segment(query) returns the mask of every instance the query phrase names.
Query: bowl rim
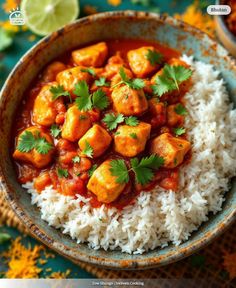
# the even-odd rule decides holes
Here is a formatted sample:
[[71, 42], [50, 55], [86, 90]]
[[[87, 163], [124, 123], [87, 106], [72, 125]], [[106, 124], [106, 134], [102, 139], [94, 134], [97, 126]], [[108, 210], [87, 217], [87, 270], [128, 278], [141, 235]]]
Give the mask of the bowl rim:
[[[17, 203], [13, 191], [11, 192], [9, 188], [3, 172], [3, 169], [0, 164], [0, 187], [4, 193], [8, 203], [12, 209], [34, 237], [47, 246], [76, 263], [80, 261], [106, 268], [115, 269], [147, 269], [165, 265], [178, 261], [198, 251], [210, 243], [227, 229], [236, 219], [236, 209], [230, 213], [227, 214], [209, 233], [205, 233], [200, 239], [196, 239], [187, 247], [180, 247], [162, 255], [142, 259], [142, 255], [139, 259], [132, 259], [132, 253], [129, 260], [109, 258], [90, 255], [77, 249], [75, 250], [56, 240], [51, 240], [47, 233], [39, 228], [28, 215], [26, 211]], [[236, 69], [236, 60], [229, 56], [225, 49], [208, 35], [195, 27], [166, 15], [161, 15], [154, 13], [139, 11], [125, 10], [127, 11], [116, 11], [99, 13], [79, 19], [73, 23], [69, 24], [58, 30], [43, 38], [24, 54], [9, 75], [0, 93], [0, 101], [4, 90], [9, 88], [8, 83], [10, 79], [19, 68], [24, 60], [36, 51], [40, 45], [60, 36], [66, 26], [66, 29], [72, 29], [78, 25], [82, 25], [87, 22], [94, 22], [109, 18], [115, 19], [117, 17], [155, 20], [175, 26], [178, 26], [187, 31], [202, 37], [207, 35], [210, 44], [220, 46], [226, 53], [225, 59]], [[189, 241], [188, 239], [185, 243]]]

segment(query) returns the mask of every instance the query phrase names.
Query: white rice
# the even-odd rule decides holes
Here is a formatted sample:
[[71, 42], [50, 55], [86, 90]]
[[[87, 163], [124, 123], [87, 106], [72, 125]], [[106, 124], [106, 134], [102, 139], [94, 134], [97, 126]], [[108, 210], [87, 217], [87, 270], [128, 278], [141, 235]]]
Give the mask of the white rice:
[[[35, 191], [31, 182], [23, 185], [32, 196], [32, 204], [36, 204], [40, 209], [42, 217], [51, 226], [62, 229], [63, 233], [68, 234], [79, 243], [87, 242], [90, 248], [99, 249], [119, 249], [124, 252], [137, 254], [158, 247], [164, 247], [171, 242], [177, 245], [188, 239], [192, 231], [196, 230], [202, 222], [207, 221], [209, 212], [217, 213], [221, 209], [224, 198], [224, 192], [228, 190], [231, 177], [235, 175], [236, 169], [236, 124], [236, 113], [229, 101], [224, 82], [219, 76], [219, 72], [214, 70], [212, 65], [192, 61], [191, 57], [183, 56], [183, 60], [190, 64], [194, 70], [193, 77], [194, 86], [185, 96], [187, 108], [189, 112], [185, 124], [189, 139], [192, 144], [192, 158], [189, 164], [181, 169], [180, 178], [180, 188], [179, 192], [167, 191], [159, 187], [151, 192], [143, 192], [138, 196], [135, 205], [126, 207], [121, 213], [116, 208], [108, 209], [104, 206], [95, 209], [91, 207], [87, 199], [80, 196], [75, 200], [71, 197], [64, 196], [56, 192], [52, 187], [47, 187], [40, 195]], [[80, 202], [87, 203], [80, 208]]]

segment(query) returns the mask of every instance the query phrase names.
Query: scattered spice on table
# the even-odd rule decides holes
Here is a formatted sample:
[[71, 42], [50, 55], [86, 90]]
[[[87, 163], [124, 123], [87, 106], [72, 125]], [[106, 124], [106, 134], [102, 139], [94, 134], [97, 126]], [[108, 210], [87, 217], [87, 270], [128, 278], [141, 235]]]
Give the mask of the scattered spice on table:
[[210, 16], [202, 11], [201, 7], [201, 3], [199, 0], [195, 0], [193, 4], [189, 5], [185, 11], [181, 14], [175, 14], [174, 17], [183, 21], [203, 31], [213, 37], [215, 37], [215, 25], [213, 17]]
[[122, 2], [122, 0], [107, 0], [108, 4], [112, 5], [113, 6], [119, 6]]

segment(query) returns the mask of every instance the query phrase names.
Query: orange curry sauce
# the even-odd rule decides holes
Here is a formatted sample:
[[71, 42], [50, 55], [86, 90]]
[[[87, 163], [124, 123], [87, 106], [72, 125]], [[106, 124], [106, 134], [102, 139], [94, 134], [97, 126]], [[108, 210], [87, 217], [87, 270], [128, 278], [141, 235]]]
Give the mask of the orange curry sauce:
[[[108, 149], [99, 157], [95, 158], [81, 158], [80, 163], [73, 163], [72, 158], [79, 153], [78, 141], [72, 142], [60, 138], [54, 139], [55, 149], [53, 160], [48, 166], [41, 169], [35, 168], [32, 164], [14, 159], [15, 167], [18, 179], [20, 183], [25, 183], [34, 180], [42, 171], [50, 171], [50, 183], [47, 179], [43, 185], [46, 186], [50, 184], [60, 193], [76, 197], [76, 193], [91, 198], [91, 203], [93, 207], [98, 207], [103, 204], [98, 201], [96, 195], [86, 189], [89, 178], [88, 171], [94, 164], [100, 165], [105, 160], [109, 158], [116, 159], [116, 158], [123, 159], [128, 163], [128, 158], [120, 155], [113, 150], [113, 142]], [[165, 168], [161, 168], [156, 172], [153, 181], [144, 187], [135, 184], [133, 172], [130, 173], [130, 181], [116, 200], [106, 205], [108, 207], [115, 207], [121, 209], [129, 204], [132, 204], [139, 193], [143, 190], [149, 191], [158, 185], [166, 189], [171, 189], [177, 191], [178, 187], [179, 169], [190, 160], [190, 150], [185, 156], [183, 162], [175, 168], [169, 169]], [[33, 122], [32, 113], [34, 101], [40, 90], [48, 82], [42, 79], [43, 71], [32, 84], [26, 92], [25, 97], [18, 111], [12, 133], [14, 141], [12, 151], [16, 148], [16, 143], [18, 135], [26, 128], [35, 125], [40, 127], [50, 135], [50, 127], [43, 127]], [[108, 56], [106, 61], [102, 67], [106, 65], [109, 58], [119, 52], [121, 57], [124, 59], [126, 67], [130, 70], [127, 58], [127, 51], [145, 46], [154, 46], [164, 57], [163, 65], [146, 79], [150, 79], [170, 58], [179, 58], [180, 54], [174, 50], [156, 43], [139, 40], [107, 40], [106, 43], [108, 47]], [[150, 141], [155, 137], [165, 132], [174, 135], [173, 128], [167, 124], [167, 114], [154, 116], [148, 111], [136, 117], [141, 121], [152, 124], [151, 133], [144, 150], [136, 156], [137, 158], [150, 155]], [[159, 99], [167, 106], [179, 103], [184, 104], [183, 96], [190, 86], [192, 81], [189, 81], [180, 92], [173, 95], [165, 95]], [[101, 121], [106, 113], [114, 112], [112, 104], [104, 111], [91, 111], [90, 116], [93, 123], [97, 123], [106, 129], [105, 124]], [[63, 63], [69, 68], [76, 66], [73, 62], [71, 56], [71, 50], [69, 52], [55, 60]], [[59, 178], [56, 172], [56, 168], [59, 162], [61, 168], [67, 169], [70, 175], [66, 178]], [[60, 106], [56, 108], [62, 117], [57, 119], [57, 123], [60, 127], [63, 125], [65, 112]], [[150, 85], [143, 88], [146, 95], [151, 94]], [[104, 90], [107, 94], [109, 99], [111, 93], [110, 88], [105, 87]], [[68, 108], [69, 102], [65, 97], [61, 97]], [[107, 130], [113, 139], [116, 130], [110, 131]], [[78, 176], [74, 176], [75, 166], [77, 166]], [[179, 137], [181, 139], [186, 139], [186, 134]], [[177, 124], [179, 126], [184, 124], [184, 118], [182, 122]]]

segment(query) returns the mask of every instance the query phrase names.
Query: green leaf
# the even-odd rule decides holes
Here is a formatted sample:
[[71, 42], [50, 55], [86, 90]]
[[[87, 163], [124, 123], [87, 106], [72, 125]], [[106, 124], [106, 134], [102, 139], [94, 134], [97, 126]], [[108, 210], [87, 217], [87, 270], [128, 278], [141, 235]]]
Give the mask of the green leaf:
[[97, 80], [95, 80], [95, 85], [98, 87], [103, 87], [101, 86], [109, 87], [110, 85], [107, 81], [106, 83], [106, 78], [105, 77], [101, 77]]
[[181, 104], [177, 104], [175, 107], [174, 111], [179, 115], [183, 115], [181, 116], [187, 115], [187, 111], [185, 107]]
[[35, 147], [34, 147], [38, 153], [42, 154], [46, 154], [53, 148], [52, 144], [47, 141], [46, 138], [42, 137], [40, 139], [40, 137], [35, 140]]
[[71, 103], [72, 101], [71, 96], [69, 92], [67, 91], [65, 91], [64, 87], [61, 85], [57, 85], [59, 86], [53, 86], [50, 88], [50, 92], [53, 94], [52, 99], [53, 101], [59, 98], [60, 97], [64, 96], [65, 97], [69, 97]]
[[33, 135], [33, 133], [29, 131], [24, 131], [20, 137], [19, 140], [18, 144], [16, 149], [23, 153], [26, 152], [26, 153], [31, 151], [32, 149], [36, 149], [38, 153], [43, 154], [47, 154], [53, 147], [53, 145], [47, 141], [44, 137], [40, 137], [39, 134], [39, 130], [37, 134], [38, 135]]
[[137, 117], [133, 116], [128, 116], [130, 117], [126, 117], [125, 120], [126, 125], [133, 126], [137, 126], [139, 123], [139, 119], [138, 121]]
[[124, 116], [122, 114], [118, 114], [116, 115], [113, 113], [108, 113], [110, 114], [106, 114], [102, 121], [104, 122], [109, 130], [112, 130], [117, 128], [118, 124], [122, 123], [124, 120]]
[[176, 66], [173, 66], [166, 64], [163, 69], [163, 70], [162, 74], [157, 76], [155, 79], [156, 85], [151, 86], [155, 95], [161, 96], [165, 93], [170, 92], [175, 90], [179, 90], [179, 86], [182, 82], [187, 80], [191, 77], [192, 73], [193, 72], [189, 69], [185, 67], [180, 65]]
[[3, 244], [11, 239], [11, 236], [7, 233], [0, 233], [0, 245]]
[[64, 178], [62, 177], [67, 178], [69, 175], [68, 170], [66, 169], [58, 168], [57, 170], [57, 174], [59, 178]]
[[158, 170], [164, 163], [164, 159], [154, 154], [153, 154], [148, 157], [145, 157], [140, 160], [140, 163], [138, 159], [139, 158], [135, 158], [131, 159], [131, 165], [133, 172], [134, 170], [136, 182], [142, 185], [144, 185], [148, 183], [152, 180], [154, 175], [154, 171], [152, 170]]
[[86, 72], [93, 76], [93, 77], [96, 76], [96, 71], [95, 73], [94, 69], [90, 68], [81, 68], [80, 72], [81, 71], [82, 72]]
[[2, 51], [6, 49], [7, 48], [12, 45], [13, 41], [13, 34], [12, 34], [4, 29], [2, 28], [0, 28], [0, 51]]
[[50, 132], [53, 137], [56, 138], [60, 135], [61, 131], [60, 127], [58, 125], [54, 124], [53, 124], [50, 129]]
[[129, 79], [125, 72], [124, 67], [121, 67], [119, 71], [119, 74], [122, 80], [122, 81], [126, 82], [130, 80]]
[[97, 169], [98, 165], [96, 164], [94, 164], [90, 169], [88, 172], [89, 176], [90, 177], [91, 177], [96, 169]]
[[186, 132], [185, 128], [181, 127], [176, 127], [178, 128], [174, 128], [173, 130], [176, 136], [180, 136], [186, 133]]
[[152, 66], [154, 66], [161, 63], [163, 59], [163, 55], [160, 53], [154, 50], [148, 49], [148, 51], [146, 55], [147, 60], [148, 59]]
[[124, 160], [120, 159], [116, 159], [118, 160], [112, 160], [110, 163], [110, 171], [112, 176], [116, 176], [116, 183], [124, 184], [129, 182], [129, 173], [127, 169], [127, 167]]
[[87, 111], [92, 109], [92, 103], [91, 98], [89, 94], [89, 88], [86, 82], [87, 81], [81, 80], [83, 81], [79, 81], [75, 86], [75, 88], [73, 92], [77, 97], [76, 96], [75, 102], [79, 110], [83, 111]]
[[109, 102], [107, 97], [104, 91], [100, 89], [97, 90], [97, 91], [93, 93], [92, 98], [92, 102], [94, 107], [99, 109], [102, 110], [106, 109], [109, 105]]
[[123, 67], [121, 67], [119, 73], [120, 76], [122, 80], [113, 86], [112, 88], [114, 88], [119, 85], [124, 84], [128, 86], [132, 89], [136, 89], [137, 90], [141, 89], [145, 86], [145, 82], [141, 79], [137, 78], [133, 79], [128, 78]]
[[134, 139], [137, 139], [138, 138], [136, 133], [130, 133], [129, 136]]
[[35, 138], [32, 132], [28, 131], [24, 131], [19, 138], [18, 144], [16, 149], [23, 153], [26, 152], [26, 153], [31, 151], [35, 146]]
[[83, 150], [83, 154], [84, 154], [89, 157], [92, 158], [93, 156], [93, 152], [94, 152], [92, 147], [91, 146], [88, 141], [85, 141], [85, 149]]
[[80, 163], [81, 160], [79, 156], [75, 156], [72, 160], [73, 163]]

